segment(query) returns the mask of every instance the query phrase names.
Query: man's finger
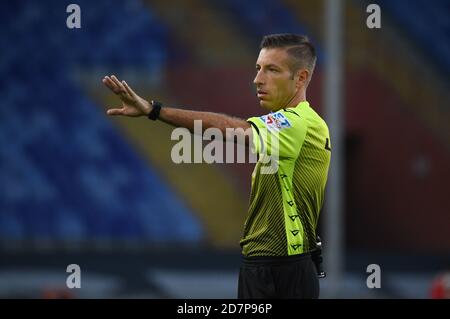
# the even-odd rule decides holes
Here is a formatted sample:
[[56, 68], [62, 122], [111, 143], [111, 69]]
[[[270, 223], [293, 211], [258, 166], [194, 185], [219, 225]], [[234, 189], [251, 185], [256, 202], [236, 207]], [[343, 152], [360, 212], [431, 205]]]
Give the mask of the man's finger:
[[111, 109], [107, 110], [107, 114], [110, 115], [124, 115], [124, 113], [123, 109], [114, 108], [116, 109]]
[[122, 81], [122, 83], [126, 91], [130, 96], [135, 97], [136, 95], [136, 94], [128, 85], [125, 81]]
[[117, 79], [115, 75], [111, 75], [111, 77], [110, 77], [115, 85], [118, 87], [119, 91], [119, 93], [126, 93], [126, 91], [124, 87], [121, 82]]
[[105, 85], [106, 86], [115, 93], [117, 94], [119, 91], [119, 90], [112, 80], [108, 77], [106, 76], [102, 81]]
[[110, 77], [106, 76], [105, 79], [104, 83], [116, 94], [120, 94], [121, 93], [121, 89], [120, 88]]
[[106, 86], [111, 89], [110, 85], [108, 81], [108, 78], [106, 76], [102, 79], [102, 83]]

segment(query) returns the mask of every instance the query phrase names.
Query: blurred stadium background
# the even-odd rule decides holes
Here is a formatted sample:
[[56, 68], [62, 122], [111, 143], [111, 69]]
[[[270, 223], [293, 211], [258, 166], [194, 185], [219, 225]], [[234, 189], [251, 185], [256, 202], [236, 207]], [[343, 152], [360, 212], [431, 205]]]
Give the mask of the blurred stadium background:
[[[0, 142], [0, 298], [235, 298], [240, 257], [239, 241], [246, 214], [252, 164], [172, 164], [170, 127], [143, 119], [107, 118], [104, 108], [120, 103], [100, 82], [104, 75], [117, 74], [148, 99], [159, 99], [170, 105], [219, 112], [245, 117], [261, 113], [253, 89], [254, 66], [263, 34], [287, 32], [307, 34], [317, 46], [319, 61], [307, 98], [324, 117], [324, 66], [329, 55], [325, 42], [326, 1], [270, 0], [205, 0], [53, 1], [13, 0], [0, 3]], [[449, 82], [450, 66], [450, 3], [444, 0], [378, 1], [382, 15], [382, 29], [366, 28], [368, 1], [342, 0], [343, 15], [343, 137], [343, 206], [339, 231], [343, 239], [338, 251], [343, 266], [337, 289], [331, 289], [328, 279], [321, 280], [322, 298], [427, 298], [444, 296], [450, 281], [445, 275], [450, 269], [450, 200], [448, 182], [450, 178]], [[366, 288], [366, 266], [379, 263], [382, 273], [380, 290]], [[66, 7], [73, 2], [81, 7], [81, 29], [66, 28]], [[81, 266], [81, 289], [68, 290], [65, 285], [69, 263]], [[322, 212], [320, 229], [326, 256], [328, 231], [322, 224], [335, 212], [328, 204]]]

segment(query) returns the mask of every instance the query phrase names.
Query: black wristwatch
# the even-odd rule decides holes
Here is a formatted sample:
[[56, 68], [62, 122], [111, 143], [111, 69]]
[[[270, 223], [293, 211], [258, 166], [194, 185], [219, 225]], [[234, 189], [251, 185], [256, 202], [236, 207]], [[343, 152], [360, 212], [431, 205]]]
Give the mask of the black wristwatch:
[[159, 116], [160, 112], [161, 109], [163, 105], [159, 102], [154, 100], [151, 101], [152, 108], [151, 112], [148, 114], [148, 118], [152, 120], [157, 120]]

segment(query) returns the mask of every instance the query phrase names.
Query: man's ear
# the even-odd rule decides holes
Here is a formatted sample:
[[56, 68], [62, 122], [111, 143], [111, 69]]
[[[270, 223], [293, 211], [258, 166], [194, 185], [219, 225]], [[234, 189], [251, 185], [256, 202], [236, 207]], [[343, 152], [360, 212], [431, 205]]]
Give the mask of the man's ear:
[[297, 85], [300, 86], [306, 86], [308, 82], [309, 75], [309, 71], [306, 69], [299, 69], [297, 72]]

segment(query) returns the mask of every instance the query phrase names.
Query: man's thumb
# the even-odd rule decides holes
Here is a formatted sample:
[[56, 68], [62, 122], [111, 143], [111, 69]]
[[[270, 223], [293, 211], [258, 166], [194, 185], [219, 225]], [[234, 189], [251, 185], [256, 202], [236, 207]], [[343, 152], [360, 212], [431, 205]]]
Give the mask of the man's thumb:
[[123, 113], [122, 109], [117, 109], [117, 108], [115, 109], [111, 109], [107, 110], [107, 114], [110, 115], [122, 115]]

